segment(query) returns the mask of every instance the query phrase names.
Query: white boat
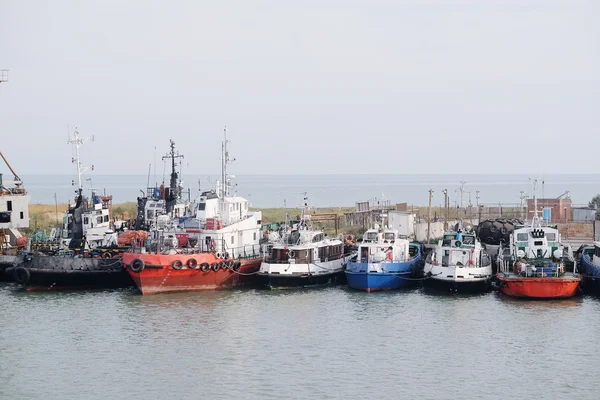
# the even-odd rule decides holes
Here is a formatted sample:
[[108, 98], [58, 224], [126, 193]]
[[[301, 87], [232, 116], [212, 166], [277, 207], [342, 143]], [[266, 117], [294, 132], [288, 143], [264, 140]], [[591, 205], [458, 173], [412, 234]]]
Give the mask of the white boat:
[[260, 242], [262, 212], [250, 210], [250, 201], [231, 192], [233, 177], [227, 173], [227, 167], [232, 161], [229, 156], [227, 134], [226, 130], [222, 148], [221, 180], [216, 182], [215, 190], [203, 191], [194, 201], [188, 202], [181, 199], [182, 187], [175, 169], [175, 158], [182, 156], [174, 153], [174, 141], [171, 141], [171, 152], [167, 157], [173, 161], [173, 169], [169, 188], [159, 188], [148, 191], [154, 193], [152, 197], [145, 200], [141, 222], [149, 230], [150, 238], [161, 246], [165, 244], [174, 249], [180, 247], [193, 248], [202, 252], [213, 252], [219, 258], [225, 259], [234, 258], [261, 258]]
[[310, 216], [306, 214], [307, 205], [306, 203], [299, 221], [292, 226], [290, 230], [277, 240], [267, 246], [267, 251], [258, 274], [261, 283], [270, 288], [312, 287], [344, 282], [344, 272], [346, 265], [352, 254], [345, 254], [345, 247], [343, 242], [336, 238], [328, 238], [324, 232], [312, 228]]
[[423, 285], [445, 291], [475, 292], [486, 291], [491, 288], [492, 270], [491, 259], [477, 238], [474, 232], [468, 227], [463, 231], [462, 225], [459, 221], [456, 231], [445, 232], [438, 244], [428, 255], [425, 262], [424, 271], [425, 277]]
[[552, 225], [545, 223], [538, 213], [536, 192], [538, 180], [536, 178], [533, 182], [534, 188], [534, 214], [530, 224], [522, 226], [515, 226], [515, 230], [510, 236], [510, 242], [507, 247], [500, 246], [497, 262], [498, 266], [497, 279], [500, 283], [500, 290], [505, 294], [516, 297], [542, 299], [568, 298], [576, 294], [582, 278], [578, 273], [567, 270], [565, 261], [575, 262], [571, 247], [562, 243], [561, 236], [557, 225]]
[[87, 169], [93, 169], [93, 166], [87, 167], [82, 166], [79, 148], [89, 140], [81, 138], [76, 128], [73, 136], [68, 142], [74, 146], [75, 154], [72, 160], [76, 167], [77, 178], [77, 192], [73, 202], [64, 213], [62, 226], [58, 228], [53, 228], [49, 237], [49, 241], [32, 240], [32, 249], [43, 251], [69, 250], [92, 250], [104, 246], [112, 246], [117, 244], [117, 235], [111, 226], [111, 216], [112, 196], [101, 196], [96, 194], [96, 189], [91, 189], [91, 195], [88, 197], [83, 194], [83, 188], [82, 177]]

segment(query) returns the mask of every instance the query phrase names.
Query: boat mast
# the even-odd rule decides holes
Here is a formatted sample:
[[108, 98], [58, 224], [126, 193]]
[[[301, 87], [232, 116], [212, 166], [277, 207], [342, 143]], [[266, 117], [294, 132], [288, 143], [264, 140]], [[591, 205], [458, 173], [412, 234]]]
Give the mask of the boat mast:
[[166, 198], [166, 209], [169, 214], [172, 210], [176, 200], [181, 196], [179, 185], [179, 178], [178, 174], [176, 170], [176, 158], [184, 158], [184, 155], [175, 152], [175, 142], [170, 138], [170, 150], [168, 154], [162, 157], [162, 160], [171, 159], [172, 168], [170, 178], [169, 194]]
[[227, 165], [232, 163], [236, 158], [230, 158], [227, 146], [229, 142], [227, 138], [227, 128], [225, 125], [224, 130], [224, 140], [222, 143], [222, 152], [221, 159], [222, 163], [221, 168], [221, 180], [220, 191], [219, 196], [223, 199], [229, 195], [229, 178], [227, 172]]
[[[77, 127], [76, 127], [72, 138], [69, 138], [68, 143], [73, 145], [75, 149], [75, 156], [72, 160], [72, 163], [76, 165], [77, 172], [78, 188], [79, 195], [81, 195], [83, 189], [82, 178], [83, 174], [89, 169], [94, 170], [94, 164], [89, 167], [83, 167], [80, 159], [80, 155], [79, 148], [85, 144], [90, 138], [81, 138], [78, 131]], [[90, 140], [94, 141], [94, 137], [93, 135]]]
[[534, 209], [534, 214], [532, 218], [532, 226], [535, 227], [540, 227], [541, 225], [539, 219], [538, 211], [537, 196], [538, 178], [534, 178], [536, 179], [533, 179], [533, 189]]

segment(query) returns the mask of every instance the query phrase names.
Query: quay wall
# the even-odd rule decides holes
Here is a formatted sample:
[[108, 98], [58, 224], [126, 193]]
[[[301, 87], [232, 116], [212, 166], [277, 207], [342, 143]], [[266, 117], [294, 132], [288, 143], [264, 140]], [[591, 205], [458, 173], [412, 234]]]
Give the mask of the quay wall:
[[[427, 230], [428, 226], [427, 222], [418, 222], [414, 224], [415, 235], [415, 239], [418, 241], [425, 242], [427, 239]], [[430, 231], [430, 238], [440, 238], [443, 234], [446, 229], [445, 222], [441, 221], [431, 222]], [[478, 219], [474, 218], [475, 219], [463, 219], [463, 224], [470, 223], [475, 227], [478, 223]], [[452, 227], [459, 222], [457, 220], [450, 220], [447, 227]]]
[[563, 238], [576, 237], [594, 238], [594, 224], [587, 222], [570, 222], [568, 223], [559, 223], [558, 228], [560, 233]]

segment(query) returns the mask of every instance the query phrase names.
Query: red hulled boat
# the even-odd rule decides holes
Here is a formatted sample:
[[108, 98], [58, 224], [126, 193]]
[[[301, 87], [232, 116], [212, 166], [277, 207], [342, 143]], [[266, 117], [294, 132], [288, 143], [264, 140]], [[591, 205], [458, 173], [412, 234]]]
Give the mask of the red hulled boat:
[[[500, 247], [497, 260], [498, 264], [497, 278], [502, 293], [516, 297], [538, 299], [550, 299], [569, 298], [576, 294], [581, 281], [581, 276], [574, 271], [567, 271], [565, 260], [575, 261], [570, 247], [565, 247], [561, 241], [561, 236], [556, 226], [544, 225], [537, 212], [537, 200], [534, 195], [535, 210], [530, 226], [516, 226], [510, 237], [509, 247]], [[534, 191], [537, 184], [537, 180], [534, 180]]]
[[146, 295], [168, 292], [178, 292], [204, 290], [225, 289], [253, 283], [253, 279], [261, 264], [262, 260], [261, 256], [242, 259], [230, 258], [226, 259], [218, 258], [215, 253], [165, 254], [150, 254], [128, 252], [123, 255], [123, 260], [133, 280], [142, 293]]
[[[183, 156], [175, 153], [173, 140], [171, 143], [171, 153], [167, 156], [172, 162], [172, 170], [170, 186], [165, 192], [165, 213], [156, 212], [155, 204], [162, 204], [160, 199], [154, 202], [145, 202], [155, 206], [141, 213], [141, 224], [150, 227], [149, 239], [130, 251], [123, 254], [123, 262], [133, 280], [144, 295], [169, 292], [224, 289], [252, 283], [262, 261], [262, 254], [260, 245], [261, 211], [253, 212], [249, 210], [249, 201], [241, 197], [228, 195], [232, 177], [227, 175], [226, 167], [230, 160], [227, 148], [226, 130], [222, 148], [222, 160], [221, 183], [217, 182], [216, 190], [202, 192], [197, 200], [182, 207], [178, 202], [181, 197], [181, 188], [175, 166], [175, 159]], [[180, 214], [185, 208], [185, 216]], [[158, 195], [164, 197], [159, 189]]]

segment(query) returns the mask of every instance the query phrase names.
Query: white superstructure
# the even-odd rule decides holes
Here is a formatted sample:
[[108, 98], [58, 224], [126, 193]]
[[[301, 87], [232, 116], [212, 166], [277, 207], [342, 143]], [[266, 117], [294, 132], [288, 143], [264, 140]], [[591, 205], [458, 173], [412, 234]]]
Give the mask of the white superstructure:
[[492, 273], [492, 267], [490, 257], [483, 248], [473, 232], [462, 233], [460, 229], [455, 232], [446, 232], [435, 248], [430, 252], [425, 261], [424, 272], [427, 277], [435, 283], [447, 284], [450, 286], [457, 286], [461, 284], [469, 284], [486, 283], [491, 281]]

